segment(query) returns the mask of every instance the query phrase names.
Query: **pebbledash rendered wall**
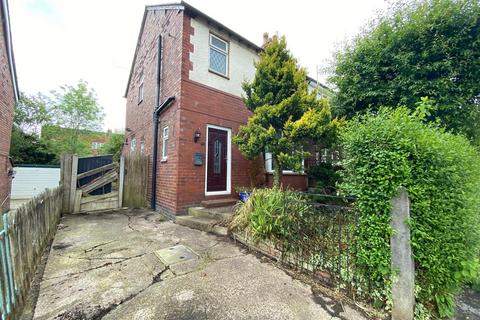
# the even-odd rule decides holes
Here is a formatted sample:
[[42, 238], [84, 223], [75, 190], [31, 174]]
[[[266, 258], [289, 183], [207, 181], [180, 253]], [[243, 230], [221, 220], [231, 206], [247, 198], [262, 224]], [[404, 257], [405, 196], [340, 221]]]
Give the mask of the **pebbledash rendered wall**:
[[9, 60], [7, 54], [7, 46], [5, 40], [5, 35], [4, 24], [0, 22], [0, 206], [1, 204], [0, 213], [9, 209], [10, 202], [8, 199], [10, 192], [12, 179], [11, 172], [12, 169], [9, 158], [12, 125], [13, 121], [13, 114], [15, 103], [15, 98], [13, 86], [13, 81], [10, 70]]
[[[233, 135], [237, 133], [240, 126], [246, 123], [250, 113], [241, 100], [241, 81], [253, 79], [255, 73], [254, 62], [258, 57], [257, 49], [250, 47], [216, 28], [199, 17], [191, 17], [188, 11], [178, 10], [147, 11], [144, 26], [135, 60], [127, 97], [127, 120], [126, 125], [131, 131], [127, 133], [128, 142], [136, 138], [138, 152], [141, 139], [145, 142], [145, 154], [152, 156], [152, 115], [155, 99], [156, 45], [158, 34], [164, 34], [163, 55], [161, 101], [172, 95], [176, 96], [175, 102], [160, 116], [159, 137], [159, 153], [156, 202], [158, 210], [170, 215], [183, 214], [189, 207], [199, 205], [202, 200], [235, 196], [235, 186], [246, 186], [250, 184], [248, 173], [250, 164], [240, 153], [237, 147], [233, 144], [231, 150], [231, 194], [217, 196], [205, 196], [207, 125], [213, 125], [230, 129]], [[229, 72], [227, 79], [209, 71], [208, 64], [210, 31], [229, 42]], [[302, 175], [284, 175], [284, 184], [301, 189], [306, 189], [306, 177]], [[162, 135], [164, 126], [169, 126], [168, 158], [162, 162], [161, 152], [163, 140]], [[144, 101], [138, 104], [138, 87], [140, 74], [142, 69], [145, 76], [144, 85]], [[201, 153], [203, 157], [203, 166], [194, 166], [194, 153]], [[194, 142], [194, 133], [199, 128], [201, 137], [198, 142]], [[130, 145], [124, 146], [124, 153], [129, 152]], [[150, 182], [147, 196], [150, 198]]]

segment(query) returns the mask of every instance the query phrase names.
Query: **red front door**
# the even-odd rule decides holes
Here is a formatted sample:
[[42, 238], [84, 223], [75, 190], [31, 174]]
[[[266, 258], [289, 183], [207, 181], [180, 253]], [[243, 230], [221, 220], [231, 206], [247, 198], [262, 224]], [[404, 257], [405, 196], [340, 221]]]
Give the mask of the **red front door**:
[[218, 192], [227, 190], [227, 162], [228, 132], [224, 130], [212, 128], [208, 128], [208, 148], [207, 171], [207, 192]]

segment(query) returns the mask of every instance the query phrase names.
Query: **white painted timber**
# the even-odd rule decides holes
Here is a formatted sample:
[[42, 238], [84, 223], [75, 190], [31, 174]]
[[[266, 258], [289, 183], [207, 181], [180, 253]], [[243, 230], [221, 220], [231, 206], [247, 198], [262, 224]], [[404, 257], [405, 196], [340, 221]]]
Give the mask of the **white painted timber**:
[[12, 190], [11, 199], [28, 199], [33, 197], [44, 191], [46, 189], [53, 189], [59, 185], [60, 179], [60, 168], [27, 167], [14, 167], [15, 176], [12, 182]]
[[[259, 60], [256, 51], [239, 42], [237, 39], [229, 37], [227, 34], [217, 29], [200, 18], [191, 18], [191, 24], [194, 29], [194, 35], [191, 35], [190, 40], [194, 47], [194, 51], [190, 53], [190, 59], [193, 64], [193, 70], [189, 71], [189, 79], [239, 97], [242, 95], [243, 91], [241, 85], [244, 80], [250, 81], [254, 78], [255, 72], [254, 61]], [[229, 42], [229, 54], [228, 73], [227, 78], [218, 75], [209, 71], [209, 38], [210, 32]]]

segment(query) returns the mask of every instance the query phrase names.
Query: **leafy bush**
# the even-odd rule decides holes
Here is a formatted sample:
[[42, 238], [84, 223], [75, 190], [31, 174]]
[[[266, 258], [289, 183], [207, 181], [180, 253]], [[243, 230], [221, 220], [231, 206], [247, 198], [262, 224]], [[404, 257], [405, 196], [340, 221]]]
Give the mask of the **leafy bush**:
[[321, 163], [313, 165], [308, 168], [308, 175], [316, 181], [316, 185], [318, 189], [322, 189], [329, 188], [334, 189], [339, 179], [339, 174], [336, 167], [332, 163], [328, 162], [326, 163]]
[[416, 268], [417, 302], [442, 317], [452, 316], [455, 296], [468, 279], [472, 265], [479, 252], [479, 240], [480, 158], [478, 153], [464, 137], [445, 132], [434, 124], [426, 124], [424, 120], [428, 114], [428, 103], [423, 99], [414, 113], [403, 107], [396, 109], [382, 108], [376, 113], [359, 116], [350, 121], [341, 135], [345, 156], [341, 187], [345, 192], [357, 196], [356, 206], [360, 212], [358, 230], [358, 264], [373, 281], [384, 302], [389, 298], [391, 273], [390, 264], [390, 214], [391, 206], [390, 201], [401, 185], [407, 188], [411, 202], [411, 216], [412, 246]]
[[115, 162], [119, 162], [125, 138], [123, 134], [111, 134], [107, 142], [102, 146], [101, 150], [101, 154], [111, 154], [113, 155], [113, 159]]

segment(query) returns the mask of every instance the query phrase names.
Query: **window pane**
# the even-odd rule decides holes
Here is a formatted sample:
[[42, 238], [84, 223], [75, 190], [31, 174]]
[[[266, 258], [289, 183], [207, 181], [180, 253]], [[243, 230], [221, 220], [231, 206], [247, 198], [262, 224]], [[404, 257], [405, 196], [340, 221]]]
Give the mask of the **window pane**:
[[164, 138], [163, 142], [162, 151], [162, 157], [165, 158], [168, 156], [168, 138]]
[[214, 49], [210, 48], [210, 69], [221, 74], [226, 75], [227, 73], [226, 68], [227, 70], [226, 62], [227, 64], [227, 58], [226, 54], [220, 52]]
[[144, 91], [143, 84], [144, 83], [140, 84], [139, 89], [138, 100], [140, 103], [143, 99], [143, 97]]
[[266, 152], [265, 155], [265, 169], [268, 173], [269, 172], [273, 170], [272, 159], [272, 154], [268, 152]]
[[221, 155], [222, 143], [218, 140], [216, 140], [214, 146], [214, 173], [219, 174], [221, 173]]
[[211, 45], [212, 45], [224, 51], [227, 51], [227, 43], [213, 36], [211, 36]]

